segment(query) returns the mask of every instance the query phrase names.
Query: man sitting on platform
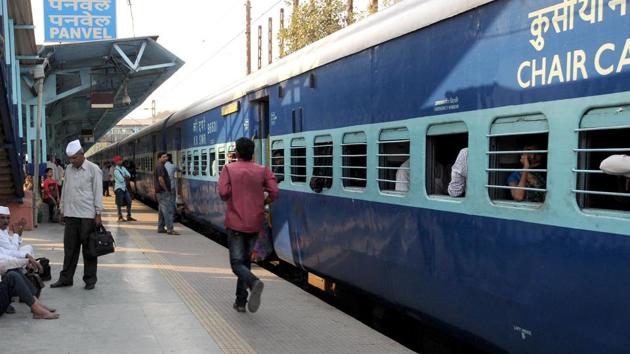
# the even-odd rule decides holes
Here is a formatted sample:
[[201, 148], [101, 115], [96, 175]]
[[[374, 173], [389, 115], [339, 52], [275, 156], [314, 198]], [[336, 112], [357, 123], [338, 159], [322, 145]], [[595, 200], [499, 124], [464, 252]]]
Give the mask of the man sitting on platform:
[[36, 291], [25, 276], [21, 272], [11, 271], [10, 270], [26, 266], [29, 261], [28, 259], [13, 259], [0, 257], [0, 317], [9, 308], [11, 300], [14, 296], [18, 296], [21, 302], [25, 303], [30, 307], [33, 314], [33, 318], [38, 319], [55, 319], [59, 318], [59, 314], [53, 313], [57, 310], [48, 307], [38, 300], [35, 295]]
[[10, 218], [10, 212], [9, 208], [0, 205], [0, 253], [3, 254], [18, 258], [26, 258], [30, 260], [34, 263], [36, 263], [33, 257], [34, 254], [32, 245], [26, 245], [22, 246], [22, 234], [24, 226], [24, 222], [23, 221], [12, 226], [12, 235], [10, 235], [8, 229]]

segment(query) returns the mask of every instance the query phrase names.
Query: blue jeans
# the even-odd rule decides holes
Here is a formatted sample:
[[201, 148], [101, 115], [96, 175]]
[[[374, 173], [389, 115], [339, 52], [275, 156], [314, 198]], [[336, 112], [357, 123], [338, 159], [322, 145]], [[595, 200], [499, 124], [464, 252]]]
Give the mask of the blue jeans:
[[116, 202], [118, 214], [119, 217], [122, 217], [122, 210], [121, 210], [123, 205], [126, 205], [127, 209], [127, 217], [131, 217], [131, 199], [129, 191], [120, 189], [116, 189], [115, 192]]
[[228, 235], [228, 243], [230, 263], [233, 273], [238, 277], [236, 291], [236, 303], [239, 305], [245, 305], [247, 301], [248, 293], [247, 289], [252, 287], [255, 281], [259, 280], [251, 271], [250, 255], [256, 240], [257, 233], [243, 233], [235, 230], [227, 229]]
[[172, 201], [170, 192], [162, 192], [156, 194], [159, 205], [159, 212], [158, 231], [166, 229], [168, 232], [173, 231], [173, 219], [174, 209]]

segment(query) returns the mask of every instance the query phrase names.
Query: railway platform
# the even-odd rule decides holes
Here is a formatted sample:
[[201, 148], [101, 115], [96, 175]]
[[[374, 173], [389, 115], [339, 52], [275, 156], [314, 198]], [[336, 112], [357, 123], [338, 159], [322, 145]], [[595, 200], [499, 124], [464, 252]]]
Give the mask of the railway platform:
[[[235, 278], [229, 266], [228, 250], [190, 229], [177, 223], [176, 228], [182, 235], [172, 236], [156, 233], [157, 213], [152, 209], [134, 200], [134, 215], [138, 222], [117, 223], [113, 196], [105, 199], [104, 225], [115, 235], [117, 243], [116, 253], [99, 258], [97, 285], [93, 291], [83, 290], [81, 259], [72, 287], [51, 289], [48, 282], [41, 295], [45, 303], [58, 309], [61, 317], [56, 321], [33, 320], [27, 307], [21, 304], [14, 304], [17, 314], [6, 314], [0, 317], [0, 332], [3, 352], [20, 353], [304, 353], [408, 353], [406, 348], [264, 269], [253, 265], [254, 271], [266, 284], [261, 307], [257, 313], [238, 313], [233, 309]], [[63, 259], [63, 225], [43, 223], [36, 230], [24, 232], [24, 242], [34, 244], [37, 255], [51, 259], [53, 282], [57, 280]]]

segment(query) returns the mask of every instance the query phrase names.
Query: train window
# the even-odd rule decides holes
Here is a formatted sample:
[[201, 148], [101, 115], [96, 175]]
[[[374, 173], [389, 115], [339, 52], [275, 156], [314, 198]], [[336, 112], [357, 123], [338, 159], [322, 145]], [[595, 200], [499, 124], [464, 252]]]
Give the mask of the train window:
[[187, 154], [187, 162], [188, 166], [187, 167], [189, 176], [190, 175], [195, 175], [195, 171], [193, 165], [193, 160], [192, 151], [188, 151]]
[[312, 176], [310, 182], [310, 188], [317, 192], [321, 192], [324, 189], [330, 189], [333, 182], [333, 144], [331, 135], [325, 136], [318, 136], [314, 138]]
[[625, 159], [621, 156], [614, 156], [610, 159], [611, 155], [630, 155], [630, 144], [627, 139], [630, 134], [630, 106], [596, 109], [589, 111], [581, 120], [580, 127], [577, 131], [579, 135], [579, 148], [575, 150], [577, 154], [577, 167], [574, 171], [577, 179], [577, 187], [574, 191], [580, 208], [594, 210], [598, 209], [611, 210], [630, 211], [630, 175], [618, 167], [614, 168], [617, 163], [610, 163], [616, 159]]
[[217, 158], [218, 171], [219, 175], [221, 173], [222, 169], [226, 162], [225, 163], [226, 159], [225, 148], [224, 146], [218, 148], [218, 160]]
[[365, 189], [367, 178], [367, 149], [366, 136], [364, 132], [345, 133], [342, 142], [342, 168], [343, 174], [341, 178], [343, 186], [350, 189]]
[[302, 183], [306, 182], [306, 147], [304, 138], [296, 138], [291, 141], [291, 181], [295, 183]]
[[193, 153], [193, 175], [196, 176], [200, 175], [200, 151], [198, 150], [194, 150]]
[[204, 176], [208, 175], [208, 155], [207, 150], [203, 149], [201, 151], [201, 168], [200, 166], [201, 175]]
[[489, 136], [489, 166], [486, 170], [488, 174], [488, 182], [487, 186], [490, 198], [494, 200], [511, 200], [539, 204], [544, 202], [546, 196], [548, 129], [548, 123], [545, 116], [540, 114], [523, 116], [498, 118], [493, 122]]
[[216, 176], [218, 173], [218, 169], [216, 155], [215, 148], [210, 148], [209, 153], [210, 161], [209, 165], [210, 169], [210, 176]]
[[[464, 197], [466, 190], [467, 164], [467, 150], [462, 150], [468, 146], [468, 134], [466, 125], [462, 122], [456, 122], [452, 123], [430, 125], [427, 131], [426, 152], [426, 190], [428, 195], [449, 195], [453, 197]], [[453, 171], [453, 167], [458, 158], [464, 160], [457, 162], [455, 179], [451, 186], [451, 180]]]
[[188, 173], [187, 165], [186, 152], [184, 152], [186, 151], [182, 152], [182, 175], [187, 175]]
[[236, 161], [235, 145], [232, 144], [228, 146], [227, 161], [226, 163], [230, 163]]
[[409, 133], [407, 128], [381, 129], [378, 144], [378, 177], [377, 179], [380, 190], [386, 192], [394, 192], [404, 194], [409, 190], [410, 176], [410, 146]]
[[279, 183], [283, 182], [285, 177], [284, 162], [284, 154], [285, 156], [284, 147], [284, 142], [281, 140], [277, 140], [272, 142], [271, 148], [272, 156], [271, 167], [277, 181]]

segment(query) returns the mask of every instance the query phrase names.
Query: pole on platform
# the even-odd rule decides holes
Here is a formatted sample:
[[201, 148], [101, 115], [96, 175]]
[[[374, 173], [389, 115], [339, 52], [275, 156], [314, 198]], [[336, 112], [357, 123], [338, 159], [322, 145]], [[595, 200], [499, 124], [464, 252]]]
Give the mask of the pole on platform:
[[245, 33], [246, 39], [246, 73], [247, 75], [251, 74], [251, 5], [250, 0], [246, 0], [245, 4], [246, 10], [246, 29]]
[[273, 59], [273, 48], [272, 21], [272, 17], [269, 17], [268, 20], [268, 64], [271, 64]]
[[262, 65], [262, 27], [260, 24], [258, 27], [258, 69], [261, 69]]
[[[279, 55], [281, 58], [284, 57], [284, 36], [280, 36], [279, 41]], [[280, 10], [280, 25], [279, 23], [280, 32], [283, 32], [284, 28], [284, 10], [282, 7]]]
[[33, 76], [37, 84], [37, 113], [35, 121], [35, 136], [33, 156], [33, 225], [37, 227], [37, 222], [38, 206], [40, 198], [40, 178], [39, 174], [40, 154], [41, 156], [40, 147], [41, 129], [43, 105], [43, 87], [45, 74], [44, 71], [44, 64], [33, 67]]

